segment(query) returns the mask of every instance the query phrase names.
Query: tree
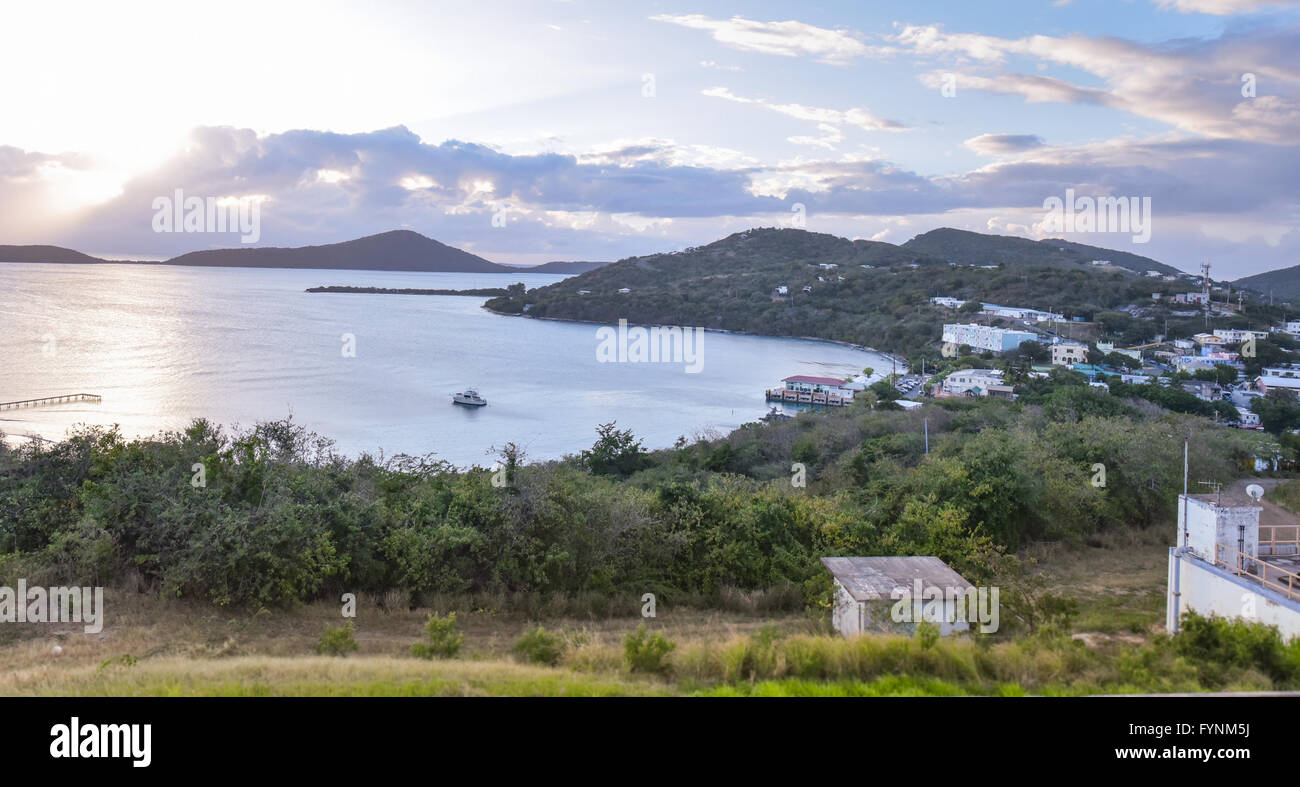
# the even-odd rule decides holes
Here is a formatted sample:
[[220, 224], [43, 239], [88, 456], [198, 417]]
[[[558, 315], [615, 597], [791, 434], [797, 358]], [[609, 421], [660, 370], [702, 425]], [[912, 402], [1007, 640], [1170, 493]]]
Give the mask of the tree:
[[598, 438], [591, 449], [582, 451], [580, 461], [585, 468], [597, 475], [616, 475], [627, 476], [642, 468], [646, 462], [646, 452], [642, 445], [642, 441], [635, 438], [631, 430], [617, 430], [615, 421], [597, 426]]
[[1276, 434], [1289, 429], [1300, 427], [1300, 402], [1297, 402], [1295, 393], [1287, 389], [1275, 388], [1268, 391], [1265, 396], [1254, 399], [1251, 404], [1251, 409], [1260, 416], [1261, 423], [1266, 431]]

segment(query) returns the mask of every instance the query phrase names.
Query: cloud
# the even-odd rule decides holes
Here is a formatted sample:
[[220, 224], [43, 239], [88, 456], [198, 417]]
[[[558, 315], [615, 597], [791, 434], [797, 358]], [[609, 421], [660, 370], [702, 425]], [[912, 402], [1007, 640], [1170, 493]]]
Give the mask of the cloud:
[[[1286, 146], [1295, 143], [1295, 120], [1300, 111], [1300, 27], [1233, 29], [1216, 38], [1189, 38], [1158, 44], [1141, 44], [1114, 38], [1077, 36], [1057, 37], [1039, 35], [1016, 39], [970, 34], [949, 34], [936, 27], [907, 26], [893, 39], [918, 55], [950, 59], [963, 68], [956, 81], [957, 90], [968, 89], [1023, 96], [1026, 101], [1100, 105], [1156, 120], [1184, 131], [1209, 137], [1242, 139]], [[1072, 80], [1065, 77], [1017, 73], [1004, 68], [1012, 56], [1087, 74], [1087, 80]], [[933, 88], [941, 87], [945, 73], [933, 71], [919, 75], [922, 83]]]
[[991, 134], [983, 134], [963, 141], [964, 146], [978, 154], [995, 156], [1015, 154], [1044, 146], [1043, 138], [1035, 135]]
[[[132, 257], [166, 257], [197, 249], [238, 245], [237, 235], [156, 234], [151, 229], [152, 199], [181, 189], [191, 197], [264, 196], [261, 245], [325, 244], [404, 226], [494, 259], [521, 261], [520, 256], [613, 258], [705, 242], [734, 231], [787, 218], [792, 204], [805, 204], [812, 229], [869, 237], [887, 226], [920, 230], [947, 225], [986, 230], [991, 216], [999, 230], [1041, 238], [1042, 201], [1073, 188], [1079, 195], [1151, 197], [1154, 214], [1153, 246], [1131, 250], [1173, 263], [1194, 261], [1195, 251], [1184, 237], [1210, 238], [1224, 267], [1293, 264], [1283, 257], [1298, 245], [1292, 219], [1300, 208], [1300, 149], [1239, 140], [1165, 136], [1050, 147], [1035, 135], [991, 133], [966, 139], [968, 149], [1001, 158], [973, 170], [936, 176], [918, 173], [877, 155], [832, 153], [840, 131], [831, 123], [803, 142], [818, 154], [765, 163], [738, 151], [651, 138], [623, 140], [579, 154], [509, 154], [458, 139], [429, 144], [403, 127], [353, 134], [302, 130], [268, 135], [227, 127], [198, 128], [187, 151], [128, 182], [119, 196], [57, 225], [33, 224], [32, 196], [49, 203], [50, 155], [0, 147], [0, 172], [23, 174], [0, 180], [0, 236], [4, 242], [57, 243], [97, 254]], [[1093, 245], [1114, 246], [1117, 236], [1073, 237]], [[493, 214], [505, 210], [507, 227], [492, 226]]]
[[1156, 0], [1156, 6], [1162, 10], [1173, 10], [1183, 13], [1199, 13], [1217, 15], [1247, 14], [1269, 9], [1300, 5], [1296, 0]]
[[727, 19], [713, 19], [699, 14], [681, 15], [662, 14], [649, 17], [654, 21], [659, 21], [708, 32], [714, 40], [729, 47], [743, 51], [791, 57], [810, 57], [827, 64], [842, 65], [856, 58], [879, 54], [882, 50], [868, 46], [848, 31], [827, 29], [796, 21], [764, 22], [750, 20], [737, 16]]
[[[824, 133], [828, 128], [847, 125], [856, 127], [866, 131], [901, 131], [907, 129], [905, 125], [896, 121], [878, 117], [865, 108], [853, 108], [846, 110], [838, 110], [792, 103], [784, 104], [770, 103], [766, 99], [744, 97], [735, 94], [725, 87], [716, 87], [702, 90], [703, 95], [719, 98], [738, 103], [760, 106], [771, 111], [800, 120], [816, 122]], [[837, 127], [834, 133], [839, 134]]]

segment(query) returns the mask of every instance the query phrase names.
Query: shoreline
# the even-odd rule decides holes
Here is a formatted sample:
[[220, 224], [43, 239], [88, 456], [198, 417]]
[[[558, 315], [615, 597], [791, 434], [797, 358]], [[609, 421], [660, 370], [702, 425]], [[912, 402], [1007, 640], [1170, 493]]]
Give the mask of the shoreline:
[[[709, 328], [700, 328], [705, 331], [747, 337], [774, 339], [790, 339], [804, 341], [823, 342], [878, 355], [897, 364], [899, 374], [909, 374], [909, 368], [904, 358], [867, 346], [841, 340], [812, 336], [799, 336], [763, 334], [729, 329]], [[486, 300], [481, 308], [497, 316], [524, 318], [538, 320], [605, 326], [611, 325], [602, 321], [554, 317], [546, 317], [534, 316], [522, 313], [516, 314], [501, 312], [487, 307]], [[629, 321], [627, 327], [661, 328], [682, 326], [634, 323]]]

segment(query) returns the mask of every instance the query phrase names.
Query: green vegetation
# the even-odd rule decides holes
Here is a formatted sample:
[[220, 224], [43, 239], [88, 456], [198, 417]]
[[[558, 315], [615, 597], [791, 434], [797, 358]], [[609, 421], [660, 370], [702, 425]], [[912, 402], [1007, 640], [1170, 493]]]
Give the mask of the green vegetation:
[[516, 641], [512, 650], [525, 661], [553, 666], [558, 663], [565, 650], [565, 640], [559, 635], [548, 631], [540, 625], [530, 629]]
[[445, 659], [454, 657], [460, 650], [464, 641], [464, 635], [456, 630], [456, 613], [452, 612], [445, 615], [433, 614], [429, 616], [425, 628], [427, 642], [413, 644], [411, 650], [413, 655], [427, 659]]
[[[343, 458], [292, 421], [269, 422], [232, 435], [200, 420], [183, 432], [127, 441], [111, 430], [86, 428], [60, 443], [0, 449], [0, 580], [21, 577], [40, 584], [107, 584], [227, 606], [271, 608], [353, 593], [398, 594], [411, 606], [446, 597], [496, 593], [524, 604], [633, 612], [642, 593], [654, 592], [661, 603], [718, 606], [733, 592], [758, 593], [769, 609], [796, 610], [820, 602], [826, 590], [819, 558], [827, 555], [934, 554], [976, 581], [1008, 570], [1004, 554], [1031, 540], [1074, 540], [1171, 521], [1181, 481], [1182, 441], [1193, 441], [1192, 475], [1229, 482], [1250, 471], [1268, 435], [1217, 428], [1206, 419], [1127, 404], [1065, 380], [1028, 403], [947, 400], [908, 412], [858, 406], [767, 425], [748, 424], [723, 439], [678, 442], [675, 448], [646, 452], [629, 432], [604, 424], [591, 451], [560, 461], [513, 465], [500, 486], [487, 468], [456, 470], [431, 457]], [[792, 484], [792, 463], [806, 465], [806, 487]], [[1093, 465], [1107, 468], [1106, 486], [1095, 486]], [[922, 436], [925, 419], [930, 431], [929, 455]]]
[[354, 638], [355, 627], [351, 620], [344, 624], [336, 626], [326, 626], [317, 646], [317, 652], [323, 655], [344, 656], [359, 649], [359, 645]]
[[666, 657], [676, 648], [676, 644], [658, 632], [649, 633], [643, 623], [634, 631], [628, 634], [625, 639], [625, 657], [629, 670], [633, 672], [661, 673], [667, 670]]

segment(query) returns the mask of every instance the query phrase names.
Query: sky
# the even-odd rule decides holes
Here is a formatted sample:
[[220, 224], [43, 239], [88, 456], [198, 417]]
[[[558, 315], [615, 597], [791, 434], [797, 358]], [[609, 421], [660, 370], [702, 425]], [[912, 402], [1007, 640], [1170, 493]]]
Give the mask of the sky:
[[[842, 236], [900, 243], [939, 226], [1041, 239], [1056, 237], [1148, 256], [1192, 272], [1209, 261], [1215, 278], [1235, 278], [1300, 262], [1300, 0], [1003, 0], [997, 3], [897, 1], [803, 3], [641, 2], [227, 2], [27, 3], [2, 6], [7, 35], [0, 64], [0, 244], [55, 244], [114, 259], [162, 259], [193, 250], [241, 245], [238, 232], [156, 232], [158, 198], [243, 199], [259, 206], [258, 246], [325, 244], [404, 227], [506, 264], [613, 259], [700, 245], [754, 226], [795, 226]], [[1074, 195], [1150, 200], [1150, 240], [1128, 232], [1063, 232], [1049, 222], [1044, 201]]]

